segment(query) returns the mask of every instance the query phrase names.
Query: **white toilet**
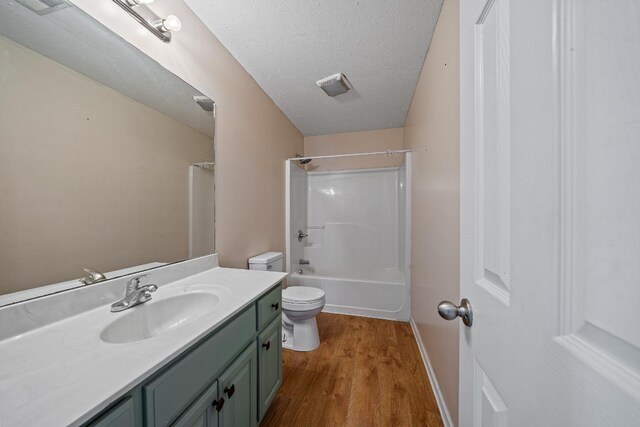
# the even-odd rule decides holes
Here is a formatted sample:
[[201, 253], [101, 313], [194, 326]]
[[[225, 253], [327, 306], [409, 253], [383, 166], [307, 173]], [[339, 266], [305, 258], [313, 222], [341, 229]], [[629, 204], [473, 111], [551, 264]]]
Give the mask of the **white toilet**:
[[[325, 294], [323, 290], [317, 288], [300, 286], [290, 286], [282, 291], [282, 299], [283, 347], [296, 351], [311, 351], [317, 348], [320, 343], [317, 325], [315, 316], [321, 312], [325, 304]], [[253, 270], [272, 271], [282, 271], [282, 253], [274, 252], [268, 252], [249, 259], [249, 268]]]
[[297, 351], [311, 351], [317, 348], [320, 343], [317, 325], [315, 318], [317, 314], [321, 312], [325, 304], [325, 294], [323, 290], [317, 288], [300, 286], [292, 286], [283, 290], [282, 295], [282, 300], [283, 342], [283, 347]]

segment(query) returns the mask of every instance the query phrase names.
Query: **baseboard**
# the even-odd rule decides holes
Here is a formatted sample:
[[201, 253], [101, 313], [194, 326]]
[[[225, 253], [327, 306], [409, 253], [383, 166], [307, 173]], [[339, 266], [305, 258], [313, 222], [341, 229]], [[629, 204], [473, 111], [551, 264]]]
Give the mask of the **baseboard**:
[[403, 313], [399, 312], [393, 312], [382, 310], [369, 309], [356, 307], [325, 304], [325, 305], [322, 311], [326, 313], [339, 314], [380, 319], [406, 322], [408, 321]]
[[452, 419], [445, 402], [434, 371], [432, 367], [426, 350], [413, 317], [410, 317], [410, 324], [414, 334], [416, 341], [418, 347], [425, 366], [436, 401], [445, 427], [454, 427]]

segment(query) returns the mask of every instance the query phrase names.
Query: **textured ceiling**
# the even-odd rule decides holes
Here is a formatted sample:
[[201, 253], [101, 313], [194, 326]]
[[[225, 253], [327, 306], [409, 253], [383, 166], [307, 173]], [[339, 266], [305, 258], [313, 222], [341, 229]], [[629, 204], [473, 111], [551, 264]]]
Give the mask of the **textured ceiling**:
[[[443, 0], [325, 0], [321, 1], [281, 0], [184, 0], [282, 110], [304, 135], [319, 135], [342, 132], [379, 129], [403, 126]], [[344, 73], [353, 85], [353, 91], [335, 98], [328, 97], [315, 83], [319, 79], [338, 72]]]

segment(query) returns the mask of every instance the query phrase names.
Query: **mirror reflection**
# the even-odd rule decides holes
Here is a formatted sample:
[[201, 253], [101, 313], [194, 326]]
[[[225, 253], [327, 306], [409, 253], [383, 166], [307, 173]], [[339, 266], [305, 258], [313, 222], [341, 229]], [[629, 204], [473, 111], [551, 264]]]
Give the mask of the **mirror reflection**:
[[81, 285], [80, 278], [89, 283], [102, 277], [82, 269], [94, 269], [108, 278], [214, 252], [214, 105], [212, 101], [75, 7], [67, 7], [45, 15], [38, 15], [21, 4], [1, 0], [0, 5], [0, 289], [0, 306], [39, 295]]

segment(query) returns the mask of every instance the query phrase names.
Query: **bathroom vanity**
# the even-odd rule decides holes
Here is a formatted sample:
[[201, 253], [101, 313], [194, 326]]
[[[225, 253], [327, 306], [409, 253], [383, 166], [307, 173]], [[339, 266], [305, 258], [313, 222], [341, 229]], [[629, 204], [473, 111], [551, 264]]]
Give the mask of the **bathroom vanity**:
[[130, 276], [64, 293], [0, 308], [0, 425], [42, 425], [65, 425], [112, 426], [256, 426], [269, 407], [281, 383], [281, 280], [286, 274], [219, 268], [215, 255], [153, 269], [145, 280], [158, 286], [150, 301], [118, 313], [110, 313], [110, 304], [119, 299]]

